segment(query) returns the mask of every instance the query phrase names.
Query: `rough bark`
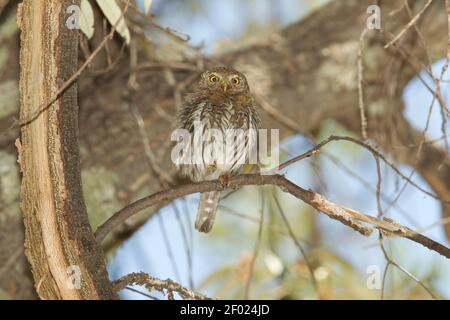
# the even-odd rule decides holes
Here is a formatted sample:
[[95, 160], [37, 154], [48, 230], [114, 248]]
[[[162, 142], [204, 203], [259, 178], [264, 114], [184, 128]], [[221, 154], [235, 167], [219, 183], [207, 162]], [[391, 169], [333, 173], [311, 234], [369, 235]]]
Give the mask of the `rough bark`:
[[[36, 1], [26, 0], [20, 5], [18, 13], [18, 23], [21, 30], [20, 120], [25, 123], [21, 129], [21, 139], [16, 142], [19, 152], [19, 160], [22, 172], [21, 205], [25, 227], [25, 252], [31, 266], [37, 293], [41, 299], [110, 299], [114, 297], [107, 275], [104, 257], [93, 237], [91, 228], [89, 224], [81, 190], [80, 162], [78, 147], [78, 120], [77, 89], [76, 85], [71, 86], [60, 98], [36, 117], [34, 112], [52, 98], [62, 84], [76, 71], [78, 55], [78, 32], [66, 27], [66, 8], [77, 1]], [[80, 271], [81, 288], [76, 288], [76, 270]], [[36, 118], [28, 123], [29, 118]]]

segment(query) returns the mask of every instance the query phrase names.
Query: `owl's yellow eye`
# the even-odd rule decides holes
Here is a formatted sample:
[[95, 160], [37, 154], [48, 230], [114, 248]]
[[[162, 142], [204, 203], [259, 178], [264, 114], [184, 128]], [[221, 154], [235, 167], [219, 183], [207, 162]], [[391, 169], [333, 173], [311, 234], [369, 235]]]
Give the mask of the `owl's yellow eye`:
[[235, 77], [231, 79], [231, 81], [234, 85], [238, 85], [240, 83], [240, 79], [237, 77]]
[[209, 79], [211, 82], [217, 82], [219, 80], [217, 76], [215, 75], [211, 75]]

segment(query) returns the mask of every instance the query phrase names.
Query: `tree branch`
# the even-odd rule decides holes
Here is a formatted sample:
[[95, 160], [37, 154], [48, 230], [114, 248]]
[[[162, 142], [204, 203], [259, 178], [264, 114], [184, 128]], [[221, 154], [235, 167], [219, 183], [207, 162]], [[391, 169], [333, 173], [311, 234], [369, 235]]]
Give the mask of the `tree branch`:
[[[450, 259], [450, 249], [414, 231], [391, 220], [382, 220], [336, 204], [328, 200], [318, 193], [308, 190], [296, 185], [281, 175], [273, 175], [245, 174], [232, 177], [229, 182], [229, 187], [233, 188], [248, 185], [273, 185], [303, 201], [315, 209], [325, 214], [331, 218], [337, 220], [364, 235], [369, 236], [373, 231], [372, 226], [387, 235], [394, 235], [407, 238], [424, 246]], [[95, 234], [97, 241], [101, 242], [107, 234], [130, 217], [149, 207], [163, 202], [170, 201], [195, 193], [200, 193], [212, 191], [222, 191], [226, 187], [218, 180], [194, 183], [177, 186], [148, 196], [136, 201], [125, 207], [116, 213], [102, 225], [98, 228]]]

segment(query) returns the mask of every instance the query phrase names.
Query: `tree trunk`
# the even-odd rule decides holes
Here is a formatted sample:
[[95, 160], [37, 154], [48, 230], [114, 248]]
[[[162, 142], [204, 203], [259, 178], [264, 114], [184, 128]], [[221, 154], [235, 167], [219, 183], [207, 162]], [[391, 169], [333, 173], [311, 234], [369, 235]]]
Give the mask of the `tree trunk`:
[[31, 265], [37, 293], [41, 299], [110, 299], [115, 297], [108, 279], [103, 253], [95, 242], [89, 223], [81, 190], [80, 161], [78, 147], [78, 119], [77, 88], [74, 84], [46, 109], [37, 115], [35, 111], [40, 109], [56, 94], [63, 83], [77, 70], [78, 48], [78, 31], [66, 28], [67, 7], [77, 1], [39, 1], [25, 0], [20, 6], [18, 12], [18, 23], [21, 30], [20, 119], [24, 124], [21, 128], [21, 140], [16, 142], [19, 152], [19, 160], [23, 176], [21, 190], [21, 207], [25, 228], [25, 253]]

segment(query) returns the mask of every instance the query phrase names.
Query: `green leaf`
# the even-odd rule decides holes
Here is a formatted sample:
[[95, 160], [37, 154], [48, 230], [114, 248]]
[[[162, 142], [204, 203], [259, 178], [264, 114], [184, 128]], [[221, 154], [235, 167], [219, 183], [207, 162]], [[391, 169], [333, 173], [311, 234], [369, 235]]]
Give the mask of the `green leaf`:
[[96, 0], [100, 8], [107, 19], [112, 26], [116, 26], [116, 30], [125, 40], [128, 45], [130, 42], [130, 33], [122, 12], [122, 11], [115, 1], [109, 0]]

